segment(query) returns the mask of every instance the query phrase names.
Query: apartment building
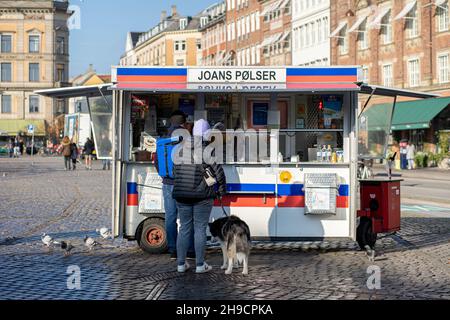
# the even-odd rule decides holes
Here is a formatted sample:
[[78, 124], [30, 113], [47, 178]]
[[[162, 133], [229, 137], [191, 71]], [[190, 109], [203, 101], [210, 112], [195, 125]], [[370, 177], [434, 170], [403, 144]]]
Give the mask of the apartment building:
[[200, 22], [200, 30], [202, 33], [202, 60], [201, 65], [206, 66], [213, 66], [222, 65], [227, 54], [226, 49], [226, 3], [223, 1], [212, 5], [204, 11], [204, 15], [202, 15]]
[[263, 37], [262, 29], [261, 4], [259, 0], [227, 0], [226, 10], [226, 27], [227, 29], [226, 54], [223, 65], [252, 66], [262, 65], [263, 61], [261, 55], [262, 53], [261, 44]]
[[167, 11], [162, 11], [159, 23], [146, 32], [132, 32], [127, 35], [126, 50], [120, 60], [120, 65], [127, 66], [138, 65], [161, 66], [195, 66], [201, 63], [202, 54], [201, 41], [202, 34], [199, 30], [201, 17], [205, 15], [202, 13], [194, 17], [188, 16], [181, 16], [177, 11], [176, 5], [171, 7], [171, 16], [167, 16]]
[[34, 94], [35, 90], [61, 87], [67, 85], [69, 74], [69, 30], [66, 24], [72, 13], [68, 11], [69, 1], [38, 0], [32, 1], [0, 1], [0, 131], [6, 132], [11, 137], [19, 135], [27, 136], [27, 125], [35, 125], [35, 135], [43, 140], [47, 137], [54, 140], [59, 138], [60, 132], [64, 124], [64, 114], [66, 110], [66, 102], [62, 100], [56, 100], [39, 96]]
[[342, 65], [363, 65], [363, 80], [374, 84], [425, 91], [431, 91], [445, 95], [450, 95], [450, 70], [449, 66], [450, 52], [450, 41], [449, 0], [400, 0], [380, 1], [370, 6], [368, 1], [352, 1], [331, 1], [331, 23], [332, 63]]
[[330, 0], [292, 0], [292, 64], [296, 66], [325, 66], [330, 65], [330, 59], [331, 51], [329, 34], [330, 30]]
[[292, 27], [292, 19], [291, 0], [260, 0], [262, 11], [262, 26], [263, 40], [261, 44], [264, 65], [279, 65], [283, 66], [292, 64], [291, 39]]

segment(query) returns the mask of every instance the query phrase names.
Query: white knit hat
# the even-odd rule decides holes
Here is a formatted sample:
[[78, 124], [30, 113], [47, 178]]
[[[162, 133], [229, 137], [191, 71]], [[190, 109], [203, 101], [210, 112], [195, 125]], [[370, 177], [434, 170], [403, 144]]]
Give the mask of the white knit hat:
[[197, 121], [196, 121], [194, 125], [193, 131], [193, 135], [196, 136], [206, 137], [206, 136], [210, 130], [210, 126], [208, 122], [206, 120], [202, 119], [201, 119]]

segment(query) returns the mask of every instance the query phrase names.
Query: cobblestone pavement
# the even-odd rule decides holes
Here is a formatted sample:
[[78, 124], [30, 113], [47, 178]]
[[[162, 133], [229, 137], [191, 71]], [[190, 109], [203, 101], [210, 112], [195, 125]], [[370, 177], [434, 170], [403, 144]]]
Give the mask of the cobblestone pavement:
[[[62, 159], [38, 159], [32, 170], [27, 159], [16, 160], [0, 159], [0, 299], [147, 299], [151, 300], [166, 299], [228, 299], [251, 300], [280, 299], [450, 299], [450, 215], [445, 213], [435, 217], [432, 213], [405, 213], [402, 220], [403, 230], [396, 235], [385, 237], [378, 242], [376, 262], [370, 262], [364, 253], [357, 250], [352, 242], [256, 244], [251, 257], [250, 276], [244, 277], [237, 272], [231, 276], [226, 276], [219, 270], [221, 255], [216, 248], [209, 249], [207, 259], [214, 267], [213, 273], [202, 275], [191, 273], [180, 275], [175, 272], [176, 265], [166, 256], [152, 256], [142, 253], [134, 242], [99, 240], [103, 245], [91, 252], [82, 247], [82, 240], [85, 235], [95, 236], [95, 228], [110, 226], [111, 175], [96, 164], [97, 170], [69, 172], [62, 171]], [[50, 251], [43, 248], [39, 238], [44, 231], [57, 239], [71, 240], [76, 247], [72, 256], [66, 257], [56, 248]], [[367, 288], [367, 268], [374, 265], [381, 269], [381, 289], [372, 291]], [[81, 290], [68, 290], [67, 283], [69, 266], [78, 266], [81, 271]]]

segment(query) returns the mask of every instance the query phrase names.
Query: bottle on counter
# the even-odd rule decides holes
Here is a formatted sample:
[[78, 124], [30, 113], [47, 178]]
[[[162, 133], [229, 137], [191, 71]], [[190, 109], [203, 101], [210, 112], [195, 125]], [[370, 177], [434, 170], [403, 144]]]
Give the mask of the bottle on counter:
[[330, 163], [332, 162], [332, 150], [331, 145], [328, 145], [327, 150], [327, 162]]
[[326, 164], [327, 160], [327, 150], [326, 145], [323, 145], [322, 148], [322, 162], [325, 162]]
[[317, 162], [322, 162], [322, 150], [320, 145], [317, 145]]

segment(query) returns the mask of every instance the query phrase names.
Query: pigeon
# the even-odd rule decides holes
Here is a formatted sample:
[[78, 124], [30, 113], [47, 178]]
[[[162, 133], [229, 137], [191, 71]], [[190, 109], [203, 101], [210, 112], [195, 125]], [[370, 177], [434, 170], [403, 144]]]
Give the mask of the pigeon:
[[56, 244], [58, 244], [53, 238], [45, 233], [41, 236], [41, 240], [44, 245], [49, 248]]
[[112, 234], [110, 230], [107, 228], [103, 228], [99, 229], [96, 229], [96, 232], [99, 233], [102, 238], [105, 239], [111, 238]]
[[370, 262], [374, 262], [375, 260], [376, 253], [375, 250], [370, 247], [371, 246], [366, 245], [365, 247], [367, 256], [368, 256]]
[[85, 246], [89, 248], [89, 251], [93, 250], [93, 248], [100, 245], [101, 244], [97, 242], [92, 238], [87, 236], [84, 238], [84, 242]]
[[74, 246], [69, 243], [70, 242], [61, 241], [60, 248], [61, 246], [61, 249], [65, 251], [64, 255], [67, 256], [71, 254], [71, 252], [74, 248]]

